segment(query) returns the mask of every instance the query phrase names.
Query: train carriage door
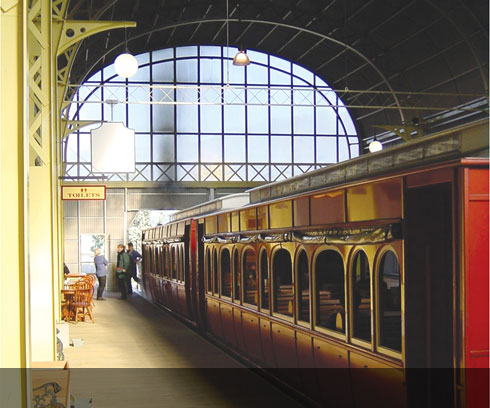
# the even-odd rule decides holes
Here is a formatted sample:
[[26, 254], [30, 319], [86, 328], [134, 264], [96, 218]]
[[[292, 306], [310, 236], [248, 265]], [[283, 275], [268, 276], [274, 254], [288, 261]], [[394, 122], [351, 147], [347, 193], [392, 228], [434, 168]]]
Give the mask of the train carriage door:
[[452, 183], [442, 183], [428, 186], [420, 186], [406, 189], [404, 206], [406, 234], [405, 239], [405, 335], [407, 375], [407, 386], [409, 406], [454, 406], [453, 345], [453, 288], [454, 274], [453, 270], [452, 205]]

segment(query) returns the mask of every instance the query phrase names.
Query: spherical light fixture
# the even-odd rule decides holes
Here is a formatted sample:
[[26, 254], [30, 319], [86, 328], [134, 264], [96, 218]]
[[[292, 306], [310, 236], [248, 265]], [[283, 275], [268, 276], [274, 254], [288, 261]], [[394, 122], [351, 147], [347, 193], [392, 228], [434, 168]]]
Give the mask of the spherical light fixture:
[[250, 59], [246, 52], [242, 50], [241, 50], [234, 56], [233, 61], [233, 65], [238, 66], [246, 66], [250, 64]]
[[129, 78], [133, 76], [137, 72], [138, 68], [138, 63], [135, 57], [127, 52], [122, 54], [121, 54], [115, 59], [114, 64], [115, 72], [120, 76], [124, 78]]
[[369, 151], [372, 153], [380, 151], [383, 149], [383, 146], [378, 140], [374, 139], [369, 145]]

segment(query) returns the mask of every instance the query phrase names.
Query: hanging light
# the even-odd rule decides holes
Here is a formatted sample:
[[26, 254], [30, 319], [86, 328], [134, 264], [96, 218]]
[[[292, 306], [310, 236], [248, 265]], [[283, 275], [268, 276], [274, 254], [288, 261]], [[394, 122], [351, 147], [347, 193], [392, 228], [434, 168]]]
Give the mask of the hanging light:
[[135, 57], [127, 52], [122, 54], [121, 54], [115, 59], [114, 64], [115, 72], [120, 76], [124, 78], [129, 78], [133, 76], [137, 72], [138, 68], [138, 63]]
[[373, 141], [369, 144], [369, 151], [372, 153], [380, 151], [383, 149], [383, 145], [374, 137]]
[[234, 56], [233, 61], [233, 65], [238, 66], [246, 66], [250, 64], [250, 59], [246, 52], [242, 50], [241, 50]]
[[116, 73], [120, 76], [124, 78], [129, 78], [133, 76], [137, 72], [138, 68], [138, 63], [135, 57], [129, 53], [127, 43], [127, 39], [126, 28], [125, 31], [125, 53], [121, 54], [115, 59], [114, 64], [114, 68]]

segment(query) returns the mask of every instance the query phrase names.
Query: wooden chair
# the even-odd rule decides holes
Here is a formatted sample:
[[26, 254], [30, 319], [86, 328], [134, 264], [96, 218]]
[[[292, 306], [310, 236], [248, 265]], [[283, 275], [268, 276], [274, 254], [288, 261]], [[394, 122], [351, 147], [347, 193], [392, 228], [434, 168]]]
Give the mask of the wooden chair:
[[82, 281], [77, 284], [75, 288], [75, 292], [71, 306], [74, 310], [75, 318], [75, 322], [77, 324], [79, 313], [83, 322], [85, 320], [87, 313], [94, 324], [94, 320], [92, 314], [92, 309], [91, 305], [93, 300], [93, 287], [88, 281]]

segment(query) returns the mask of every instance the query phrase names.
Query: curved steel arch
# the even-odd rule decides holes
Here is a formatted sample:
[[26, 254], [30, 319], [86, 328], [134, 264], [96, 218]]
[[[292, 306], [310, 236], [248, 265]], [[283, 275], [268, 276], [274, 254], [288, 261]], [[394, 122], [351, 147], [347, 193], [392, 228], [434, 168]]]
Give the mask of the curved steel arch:
[[[211, 19], [207, 20], [196, 20], [157, 27], [138, 34], [129, 39], [128, 42], [157, 32], [180, 27], [199, 24], [210, 23], [222, 23], [227, 21], [235, 23], [241, 23], [260, 24], [276, 26], [298, 31], [312, 35], [334, 43], [347, 49], [354, 53], [363, 60], [378, 74], [389, 90], [398, 108], [398, 109], [402, 123], [405, 122], [404, 114], [397, 96], [389, 81], [377, 66], [365, 55], [356, 49], [343, 42], [329, 36], [310, 30], [300, 27], [288, 24], [275, 22], [264, 20], [238, 19]], [[125, 45], [125, 41], [120, 43], [108, 50], [93, 63], [87, 72], [91, 72], [100, 61], [123, 45]], [[81, 84], [85, 80], [85, 76], [80, 82]]]

